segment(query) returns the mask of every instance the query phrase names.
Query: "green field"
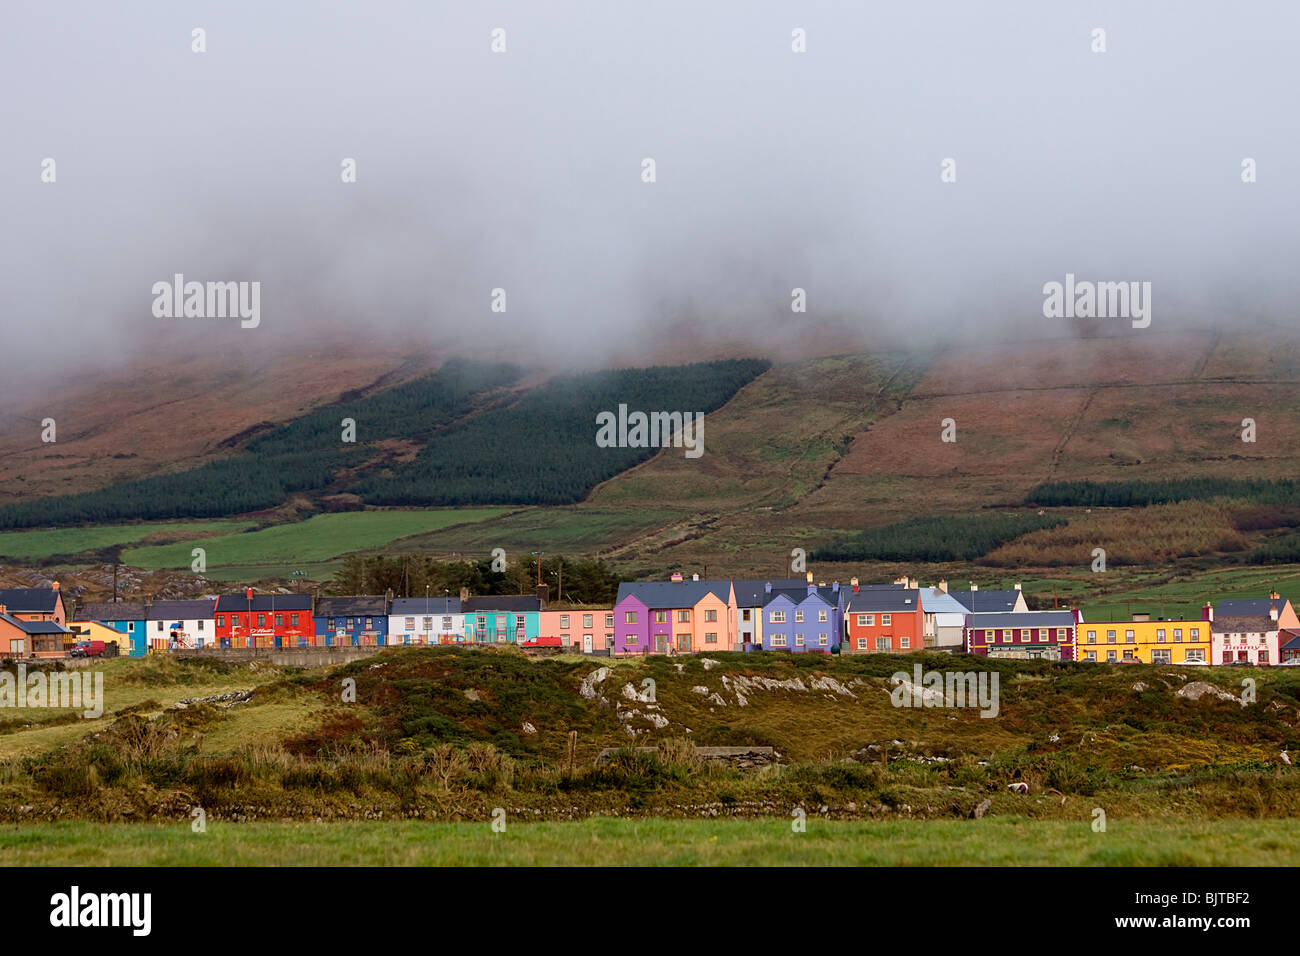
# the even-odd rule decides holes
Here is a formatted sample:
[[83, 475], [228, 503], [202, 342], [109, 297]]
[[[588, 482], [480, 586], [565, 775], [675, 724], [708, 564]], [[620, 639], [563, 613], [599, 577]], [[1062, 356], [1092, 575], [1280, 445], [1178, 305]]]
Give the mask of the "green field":
[[[21, 561], [40, 561], [56, 556], [68, 556], [141, 541], [153, 535], [184, 536], [196, 537], [201, 535], [233, 533], [253, 526], [251, 522], [236, 520], [215, 520], [125, 524], [24, 531], [0, 533], [0, 558]], [[192, 545], [185, 544], [186, 554]]]
[[1092, 831], [1091, 823], [989, 818], [976, 821], [831, 821], [809, 815], [804, 833], [794, 833], [790, 820], [636, 820], [601, 818], [559, 823], [515, 823], [506, 814], [503, 832], [494, 832], [489, 821], [448, 823], [405, 821], [324, 823], [207, 823], [205, 832], [194, 832], [188, 820], [169, 825], [73, 823], [0, 826], [0, 853], [9, 865], [136, 866], [454, 865], [503, 866], [779, 865], [891, 866], [1282, 866], [1300, 863], [1300, 841], [1292, 820], [1234, 820], [1210, 823], [1110, 819], [1104, 833]]
[[[497, 517], [508, 509], [499, 508], [476, 508], [472, 509], [367, 511], [317, 515], [305, 521], [275, 526], [258, 531], [220, 536], [203, 542], [209, 571], [254, 565], [291, 570], [330, 560], [348, 552], [363, 551], [384, 546], [397, 539]], [[125, 563], [147, 569], [188, 569], [192, 561], [192, 542], [136, 548], [126, 551], [123, 557]]]

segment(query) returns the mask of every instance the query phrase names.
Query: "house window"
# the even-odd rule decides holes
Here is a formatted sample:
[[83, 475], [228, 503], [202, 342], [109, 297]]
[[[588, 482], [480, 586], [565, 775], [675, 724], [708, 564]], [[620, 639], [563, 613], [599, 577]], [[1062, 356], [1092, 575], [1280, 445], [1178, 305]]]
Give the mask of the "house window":
[[135, 629], [135, 622], [128, 622], [128, 630], [132, 633]]
[[798, 609], [795, 611], [795, 615], [794, 619], [796, 623], [802, 623], [804, 620], [804, 613], [802, 609]]
[[[283, 626], [283, 613], [275, 613], [275, 626], [279, 627]], [[371, 620], [367, 619], [367, 627], [371, 626], [370, 625], [370, 621]]]
[[1002, 629], [1002, 638], [1004, 643], [1010, 642], [1012, 638], [1012, 631], [1009, 629]]
[[[860, 624], [867, 626], [875, 626], [875, 614], [867, 614], [860, 616]], [[861, 620], [865, 616], [865, 621]]]
[[892, 621], [892, 614], [881, 614], [881, 622], [882, 626], [890, 626]]
[[818, 622], [823, 622], [823, 623], [828, 621], [828, 611], [824, 609], [820, 609], [818, 612]]
[[1041, 629], [1041, 627], [1038, 631], [1038, 638], [1041, 643], [1047, 640], [1047, 629]]
[[443, 632], [450, 632], [452, 628], [452, 619], [449, 615], [442, 618], [442, 628]]
[[654, 613], [654, 619], [655, 623], [666, 623], [668, 619], [666, 610], [656, 610]]
[[706, 609], [705, 614], [705, 622], [717, 622], [717, 609]]
[[1191, 661], [1195, 660], [1200, 661], [1205, 661], [1205, 649], [1201, 648], [1196, 648], [1186, 650], [1186, 660]]
[[[406, 617], [404, 620], [404, 630], [409, 631], [413, 631], [415, 628], [415, 619], [412, 617]], [[330, 629], [333, 629], [333, 622], [331, 619], [329, 626]]]
[[[1199, 628], [1191, 628], [1189, 632], [1190, 640], [1192, 642], [1199, 642]], [[1181, 641], [1181, 629], [1175, 629], [1175, 641]]]
[[686, 609], [679, 609], [677, 612], [677, 623], [690, 623], [690, 611]]
[[1062, 628], [1057, 628], [1056, 635], [1058, 642], [1064, 642], [1067, 638], [1067, 633], [1066, 629]]
[[1156, 632], [1157, 643], [1165, 643], [1166, 639], [1166, 629], [1157, 629]]
[[867, 625], [867, 621], [868, 615], [863, 614], [859, 614], [857, 617], [857, 625], [861, 627]]
[[257, 627], [264, 627], [266, 617], [265, 613], [261, 613], [259, 612], [257, 616]]
[[1134, 651], [1129, 650], [1125, 650], [1123, 659], [1127, 662], [1135, 661]]
[[857, 650], [867, 650], [867, 639], [864, 637], [858, 637], [857, 640]]
[[583, 625], [584, 629], [591, 629], [593, 626], [593, 614], [583, 614]]
[[290, 625], [293, 627], [297, 627], [299, 624], [299, 614], [295, 612], [290, 614]]
[[1023, 643], [1029, 641], [1030, 637], [1030, 633], [1029, 629], [1022, 628], [1020, 631], [1020, 641]]
[[751, 610], [747, 608], [742, 610], [742, 620], [747, 622], [751, 620]]
[[560, 614], [560, 626], [563, 630], [569, 628], [570, 624], [569, 620], [570, 616], [567, 614]]
[[717, 632], [705, 632], [705, 643], [716, 644], [717, 642]]
[[910, 649], [910, 638], [907, 636], [900, 636], [900, 649]]
[[204, 627], [205, 621], [200, 618], [197, 622], [197, 631], [203, 631]]
[[224, 615], [218, 614], [216, 617], [216, 625], [219, 627], [225, 627], [224, 619]]
[[1112, 662], [1112, 663], [1117, 661], [1117, 652], [1113, 650], [1107, 650], [1107, 662]]
[[525, 629], [525, 615], [519, 614], [521, 615], [516, 615], [515, 625], [517, 630], [521, 630]]
[[1131, 629], [1126, 631], [1126, 643], [1130, 644], [1135, 643], [1135, 632]]
[[613, 613], [607, 613], [605, 616], [605, 628], [614, 628], [614, 617]]
[[431, 616], [427, 616], [422, 619], [423, 630], [426, 634], [432, 630], [432, 622], [433, 620]]
[[769, 619], [771, 623], [785, 623], [785, 611], [772, 611]]
[[819, 633], [819, 646], [828, 646], [828, 635], [824, 632]]
[[26, 653], [26, 644], [25, 639], [10, 639], [10, 654], [22, 655]]
[[795, 633], [795, 645], [801, 647], [805, 645], [804, 633]]
[[638, 644], [638, 636], [635, 634], [629, 634], [625, 636], [625, 644], [629, 645]]
[[1258, 653], [1258, 663], [1265, 664], [1269, 663], [1269, 652], [1266, 648], [1261, 647]]
[[1111, 644], [1116, 643], [1116, 630], [1107, 630], [1107, 643]]
[[777, 634], [772, 636], [772, 646], [777, 647], [783, 647], [787, 646], [787, 639], [785, 635], [781, 634]]
[[1152, 649], [1152, 664], [1167, 664], [1171, 663], [1171, 650], [1167, 648]]
[[625, 624], [633, 624], [637, 623], [637, 612], [633, 611], [625, 611]]
[[161, 632], [163, 629], [163, 623], [160, 619], [157, 623], [156, 631]]
[[876, 651], [891, 651], [891, 639], [887, 637], [878, 637], [876, 640]]
[[560, 635], [561, 637], [562, 645], [566, 647], [570, 645], [570, 635], [566, 633]]

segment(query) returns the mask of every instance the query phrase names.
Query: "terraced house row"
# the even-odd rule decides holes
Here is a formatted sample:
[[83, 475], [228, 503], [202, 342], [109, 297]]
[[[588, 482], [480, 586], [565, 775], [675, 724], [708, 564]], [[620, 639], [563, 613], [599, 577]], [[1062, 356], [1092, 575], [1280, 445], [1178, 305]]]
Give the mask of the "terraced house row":
[[1235, 599], [1204, 605], [1200, 619], [1168, 620], [1139, 613], [1124, 621], [1087, 621], [1079, 609], [1030, 610], [1019, 586], [1008, 590], [950, 589], [945, 581], [921, 588], [915, 579], [901, 578], [887, 584], [819, 582], [806, 578], [704, 580], [675, 574], [665, 581], [623, 583], [613, 606], [548, 606], [544, 587], [532, 595], [398, 597], [392, 595], [335, 597], [246, 591], [200, 599], [78, 604], [69, 611], [57, 583], [45, 588], [0, 589], [0, 657], [60, 657], [80, 641], [102, 641], [133, 657], [187, 648], [497, 644], [560, 648], [596, 655], [690, 654], [736, 650], [837, 654], [905, 653], [923, 650], [969, 653], [991, 657], [1103, 663], [1300, 665], [1300, 619], [1289, 601], [1275, 592], [1261, 599]]

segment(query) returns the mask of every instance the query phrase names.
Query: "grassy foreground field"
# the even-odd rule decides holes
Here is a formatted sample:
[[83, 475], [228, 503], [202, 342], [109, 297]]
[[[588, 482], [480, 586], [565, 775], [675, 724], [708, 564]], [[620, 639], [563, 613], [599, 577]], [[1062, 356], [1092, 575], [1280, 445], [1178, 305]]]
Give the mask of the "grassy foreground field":
[[1110, 820], [1106, 832], [1094, 832], [1088, 823], [1015, 819], [967, 821], [833, 821], [808, 818], [805, 832], [793, 833], [790, 822], [782, 819], [689, 821], [598, 818], [578, 822], [506, 824], [503, 832], [494, 832], [489, 823], [367, 822], [210, 824], [198, 834], [189, 825], [61, 823], [0, 828], [0, 855], [11, 865], [178, 866], [373, 865], [522, 865], [609, 866], [669, 865], [1010, 866], [1279, 866], [1300, 863], [1300, 837], [1291, 821], [1170, 822]]

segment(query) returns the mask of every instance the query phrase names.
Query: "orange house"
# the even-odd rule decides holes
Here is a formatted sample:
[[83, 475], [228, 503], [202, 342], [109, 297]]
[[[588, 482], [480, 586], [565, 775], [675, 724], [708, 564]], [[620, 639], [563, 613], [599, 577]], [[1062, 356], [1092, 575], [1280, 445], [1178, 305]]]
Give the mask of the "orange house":
[[846, 606], [846, 628], [840, 653], [851, 654], [880, 653], [905, 653], [924, 649], [924, 617], [919, 589], [899, 588], [861, 590], [855, 584]]
[[63, 657], [76, 636], [61, 623], [53, 620], [29, 620], [10, 613], [5, 605], [0, 604], [0, 656], [11, 657]]
[[0, 603], [6, 607], [9, 615], [20, 620], [29, 621], [52, 621], [66, 626], [66, 614], [59, 583], [55, 580], [49, 588], [16, 588], [0, 589]]

